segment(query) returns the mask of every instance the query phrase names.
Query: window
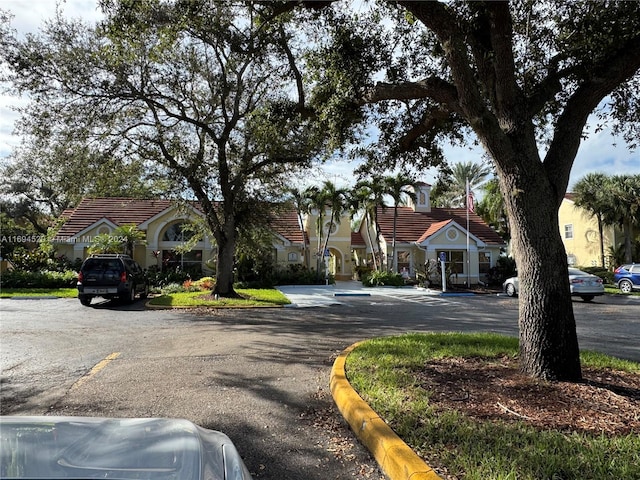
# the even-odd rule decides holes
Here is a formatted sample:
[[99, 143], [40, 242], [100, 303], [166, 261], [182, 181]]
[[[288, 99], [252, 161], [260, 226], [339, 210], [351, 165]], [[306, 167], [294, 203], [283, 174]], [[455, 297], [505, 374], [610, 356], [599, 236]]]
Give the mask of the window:
[[464, 251], [445, 251], [443, 252], [438, 252], [438, 258], [440, 258], [440, 254], [444, 252], [445, 256], [446, 268], [450, 270], [453, 274], [460, 274], [464, 272]]
[[491, 252], [479, 252], [479, 275], [488, 275], [490, 271], [491, 265]]
[[410, 270], [410, 266], [411, 256], [409, 251], [398, 251], [397, 254], [398, 260], [397, 265], [399, 273], [404, 271], [408, 273]]
[[169, 226], [165, 231], [162, 238], [162, 241], [175, 242], [181, 242], [190, 240], [195, 234], [192, 230], [189, 224], [185, 222], [178, 222], [180, 223], [175, 223]]
[[453, 241], [457, 240], [458, 236], [458, 232], [457, 229], [452, 227], [453, 228], [449, 228], [446, 232], [446, 236], [448, 240]]
[[571, 224], [565, 224], [564, 227], [564, 238], [567, 239], [572, 239], [573, 237], [573, 225]]
[[162, 257], [163, 268], [186, 270], [190, 271], [193, 269], [198, 270], [201, 268], [202, 260], [202, 250], [194, 250], [181, 254], [171, 250], [163, 250]]
[[330, 235], [335, 235], [338, 230], [339, 226], [334, 220], [334, 222], [328, 221], [324, 226], [323, 232], [325, 233], [329, 231], [329, 227], [331, 227]]
[[295, 252], [290, 252], [288, 255], [288, 261], [291, 262], [297, 262], [298, 260], [298, 254]]

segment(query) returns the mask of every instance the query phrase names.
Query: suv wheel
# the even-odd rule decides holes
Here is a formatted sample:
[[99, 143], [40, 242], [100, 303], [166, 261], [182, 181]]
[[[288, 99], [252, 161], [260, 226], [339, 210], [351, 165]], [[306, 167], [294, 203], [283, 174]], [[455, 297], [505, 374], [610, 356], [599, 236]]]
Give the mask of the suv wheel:
[[120, 295], [120, 302], [125, 303], [129, 304], [134, 302], [135, 300], [135, 285], [131, 284], [130, 288], [124, 293]]
[[81, 295], [78, 296], [80, 303], [84, 306], [88, 306], [91, 304], [92, 298], [91, 296]]
[[512, 283], [508, 283], [505, 288], [507, 296], [512, 297], [516, 296], [515, 287]]
[[136, 291], [136, 287], [132, 282], [131, 287], [129, 292], [128, 303], [132, 303], [135, 301]]
[[627, 294], [632, 292], [632, 287], [633, 289], [632, 283], [628, 280], [621, 280], [618, 285], [618, 286], [622, 293], [623, 293]]

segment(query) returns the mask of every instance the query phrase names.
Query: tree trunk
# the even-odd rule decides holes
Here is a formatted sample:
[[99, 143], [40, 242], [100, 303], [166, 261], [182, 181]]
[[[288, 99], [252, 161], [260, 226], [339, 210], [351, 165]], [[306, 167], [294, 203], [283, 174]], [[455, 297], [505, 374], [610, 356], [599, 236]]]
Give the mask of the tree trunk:
[[216, 240], [218, 248], [217, 256], [216, 283], [213, 292], [214, 295], [218, 295], [222, 297], [232, 298], [239, 297], [233, 288], [234, 280], [234, 274], [236, 241], [235, 222], [227, 220], [222, 233], [216, 235]]
[[[368, 245], [371, 250], [372, 253], [373, 267], [375, 271], [378, 271], [377, 261], [376, 254], [371, 237], [369, 223], [368, 219], [369, 215], [368, 213], [365, 213], [364, 221], [365, 223], [365, 230], [367, 235]], [[365, 262], [366, 260], [366, 254], [365, 256]]]
[[506, 173], [500, 181], [510, 213], [514, 256], [518, 266], [519, 292], [520, 362], [522, 371], [533, 377], [550, 380], [577, 381], [581, 380], [581, 371], [576, 328], [568, 279], [568, 267], [566, 254], [561, 238], [558, 216], [559, 202], [543, 170], [526, 175]]
[[623, 227], [624, 243], [625, 254], [624, 259], [625, 263], [633, 263], [632, 237], [633, 227], [632, 219], [624, 219]]
[[603, 230], [603, 226], [602, 215], [598, 212], [597, 218], [599, 237], [599, 242], [601, 266], [603, 269], [606, 268], [605, 262], [604, 241]]

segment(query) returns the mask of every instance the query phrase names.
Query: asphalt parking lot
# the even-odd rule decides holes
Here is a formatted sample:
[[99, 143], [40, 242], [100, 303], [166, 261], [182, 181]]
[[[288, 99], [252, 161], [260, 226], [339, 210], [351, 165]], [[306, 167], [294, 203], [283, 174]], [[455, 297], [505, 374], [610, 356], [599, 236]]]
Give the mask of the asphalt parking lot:
[[[184, 417], [206, 427], [222, 430], [235, 441], [255, 479], [326, 479], [383, 478], [374, 461], [359, 444], [336, 412], [328, 387], [330, 369], [334, 359], [345, 348], [358, 340], [413, 331], [488, 331], [517, 336], [517, 299], [496, 295], [480, 295], [472, 297], [443, 297], [431, 292], [397, 289], [363, 291], [345, 287], [322, 287], [316, 291], [301, 289], [288, 293], [295, 307], [246, 310], [149, 310], [140, 301], [124, 307], [107, 301], [92, 308], [83, 307], [75, 299], [0, 300], [1, 322], [2, 414], [53, 414], [127, 417], [136, 416]], [[640, 300], [603, 298], [588, 304], [574, 301], [580, 346], [640, 361]]]

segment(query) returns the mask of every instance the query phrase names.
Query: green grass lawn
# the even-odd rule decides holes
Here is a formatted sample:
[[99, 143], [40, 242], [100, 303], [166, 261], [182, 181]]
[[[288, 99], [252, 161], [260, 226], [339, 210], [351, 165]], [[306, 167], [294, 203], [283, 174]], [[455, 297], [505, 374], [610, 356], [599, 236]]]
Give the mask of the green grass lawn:
[[60, 288], [56, 289], [38, 288], [33, 288], [29, 289], [25, 288], [3, 288], [0, 292], [0, 298], [25, 297], [51, 296], [65, 298], [76, 298], [78, 294], [77, 288]]
[[[211, 298], [207, 292], [193, 292], [166, 294], [149, 300], [151, 305], [173, 307], [196, 307], [200, 306], [221, 307], [252, 307], [281, 306], [291, 303], [280, 291], [273, 289], [237, 289], [236, 292], [242, 297], [234, 299], [221, 298], [217, 300]], [[76, 298], [78, 293], [76, 288], [68, 288], [64, 289], [1, 289], [0, 298], [25, 297], [52, 296], [64, 298]]]
[[[498, 480], [571, 479], [590, 480], [640, 478], [640, 434], [611, 437], [603, 434], [570, 433], [551, 430], [541, 431], [523, 422], [477, 421], [455, 411], [435, 413], [429, 401], [430, 392], [416, 383], [416, 374], [429, 360], [447, 357], [488, 357], [517, 356], [518, 339], [488, 334], [409, 334], [401, 336], [369, 340], [356, 347], [346, 359], [347, 376], [351, 384], [362, 397], [394, 430], [414, 451], [431, 463], [445, 468], [457, 478], [468, 480]], [[640, 364], [616, 359], [598, 353], [586, 352], [581, 356], [582, 366], [605, 367], [640, 373]]]
[[200, 306], [223, 307], [252, 307], [281, 306], [291, 303], [280, 291], [273, 289], [237, 289], [236, 291], [242, 298], [220, 298], [216, 300], [210, 296], [208, 292], [185, 292], [169, 294], [165, 294], [151, 300], [150, 305], [158, 306], [177, 307], [195, 307]]

